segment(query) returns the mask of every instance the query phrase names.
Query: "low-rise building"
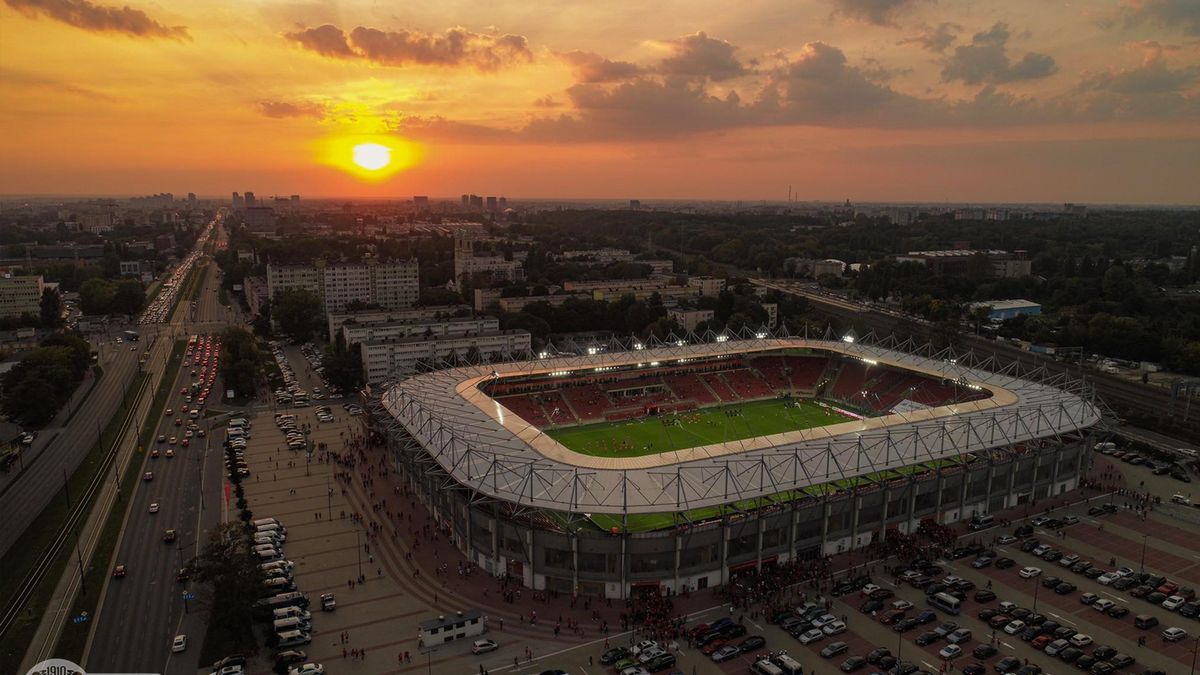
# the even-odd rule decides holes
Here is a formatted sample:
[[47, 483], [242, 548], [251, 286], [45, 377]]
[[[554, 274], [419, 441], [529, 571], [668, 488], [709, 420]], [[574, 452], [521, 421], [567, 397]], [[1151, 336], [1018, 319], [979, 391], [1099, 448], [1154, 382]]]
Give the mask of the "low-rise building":
[[359, 324], [342, 324], [341, 333], [347, 345], [373, 341], [422, 336], [431, 339], [494, 332], [499, 330], [499, 320], [494, 317], [460, 317], [462, 318], [396, 321], [381, 323]]
[[726, 289], [726, 279], [707, 276], [689, 277], [688, 285], [696, 289], [700, 296], [709, 297], [716, 297]]
[[409, 321], [432, 320], [436, 319], [445, 320], [460, 316], [468, 316], [472, 310], [466, 305], [441, 305], [395, 310], [366, 310], [347, 312], [327, 312], [327, 334], [330, 341], [334, 340], [344, 325], [364, 326]]
[[1005, 300], [992, 300], [976, 302], [969, 305], [972, 309], [985, 306], [989, 311], [988, 317], [990, 321], [998, 322], [1024, 315], [1029, 316], [1036, 316], [1041, 314], [1041, 304], [1022, 299], [1009, 299]]
[[895, 258], [897, 262], [911, 262], [923, 265], [936, 275], [957, 275], [964, 274], [971, 270], [973, 265], [988, 265], [992, 276], [1006, 278], [1018, 278], [1032, 275], [1031, 264], [1025, 251], [1009, 251], [990, 249], [965, 249], [958, 249], [909, 252], [907, 255], [899, 255]]
[[360, 343], [364, 377], [369, 384], [379, 384], [417, 371], [419, 363], [433, 365], [456, 358], [465, 362], [477, 358], [493, 361], [527, 357], [531, 346], [531, 335], [526, 331], [510, 330], [484, 333], [465, 336], [436, 337], [430, 338], [423, 336], [378, 340]]

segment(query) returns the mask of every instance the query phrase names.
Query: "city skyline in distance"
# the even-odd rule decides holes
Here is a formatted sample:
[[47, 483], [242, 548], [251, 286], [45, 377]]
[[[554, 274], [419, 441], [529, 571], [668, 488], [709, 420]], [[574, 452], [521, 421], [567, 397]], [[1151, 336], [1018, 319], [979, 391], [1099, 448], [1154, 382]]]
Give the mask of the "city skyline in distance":
[[1062, 204], [1194, 205], [1200, 157], [1200, 5], [1181, 0], [1095, 2], [1081, 8], [1023, 0], [986, 7], [904, 0], [765, 1], [733, 11], [716, 2], [566, 6], [547, 12], [523, 2], [381, 9], [355, 0], [324, 5], [240, 7], [205, 0], [185, 6], [70, 0], [80, 11], [66, 12], [49, 0], [4, 0], [0, 5], [6, 62], [1, 68], [0, 193], [11, 195], [133, 195], [173, 188], [215, 197], [247, 185], [260, 194], [300, 193], [315, 198], [402, 199], [421, 194], [452, 196], [468, 185], [517, 200], [786, 201], [789, 184], [797, 202]]

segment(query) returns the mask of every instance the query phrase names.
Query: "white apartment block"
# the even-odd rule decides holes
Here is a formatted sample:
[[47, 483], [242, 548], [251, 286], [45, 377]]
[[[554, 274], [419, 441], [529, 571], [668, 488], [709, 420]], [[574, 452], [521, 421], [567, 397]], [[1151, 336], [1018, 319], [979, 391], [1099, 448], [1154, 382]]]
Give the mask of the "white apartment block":
[[714, 317], [714, 310], [688, 309], [677, 308], [668, 310], [668, 317], [676, 321], [684, 329], [690, 331], [694, 331], [699, 324], [707, 321], [711, 321]]
[[347, 345], [390, 339], [414, 337], [438, 338], [455, 337], [462, 337], [483, 333], [499, 331], [499, 320], [493, 317], [480, 317], [476, 318], [457, 318], [445, 320], [422, 320], [400, 321], [376, 324], [342, 324], [341, 331]]
[[339, 312], [352, 302], [374, 303], [389, 309], [403, 309], [416, 305], [419, 295], [418, 261], [381, 262], [370, 257], [360, 263], [329, 263], [319, 260], [308, 266], [267, 266], [268, 296], [274, 298], [280, 292], [290, 289], [304, 289], [317, 294], [326, 312]]
[[19, 317], [24, 314], [39, 315], [41, 298], [45, 287], [42, 276], [16, 276], [6, 275], [0, 279], [0, 317], [11, 318]]
[[397, 310], [366, 310], [350, 312], [327, 312], [328, 336], [332, 342], [343, 326], [348, 324], [361, 326], [410, 321], [440, 319], [445, 320], [457, 316], [469, 315], [471, 307], [465, 305], [443, 305]]
[[423, 336], [382, 340], [360, 343], [364, 375], [368, 384], [378, 384], [416, 372], [418, 362], [436, 363], [450, 358], [456, 354], [465, 360], [474, 350], [491, 362], [526, 355], [531, 346], [531, 336], [527, 331], [511, 330], [455, 337], [429, 338]]

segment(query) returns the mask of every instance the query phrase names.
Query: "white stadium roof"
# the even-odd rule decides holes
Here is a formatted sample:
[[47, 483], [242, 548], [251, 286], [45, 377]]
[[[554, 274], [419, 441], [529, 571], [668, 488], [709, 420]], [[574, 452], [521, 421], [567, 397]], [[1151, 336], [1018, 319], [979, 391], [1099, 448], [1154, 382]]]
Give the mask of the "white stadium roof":
[[[1039, 381], [1044, 372], [1019, 377], [1014, 366], [993, 370], [991, 361], [967, 355], [951, 360], [949, 352], [916, 354], [901, 350], [894, 340], [877, 344], [791, 337], [769, 338], [666, 346], [447, 369], [413, 376], [385, 389], [380, 404], [454, 481], [489, 497], [535, 508], [586, 513], [648, 513], [678, 511], [723, 504], [970, 453], [1074, 435], [1100, 422], [1102, 414], [1090, 389], [1081, 382], [1059, 376]], [[987, 389], [993, 396], [978, 400], [720, 444], [630, 458], [609, 458], [580, 454], [563, 446], [479, 390], [477, 384], [496, 378], [656, 362], [667, 364], [681, 360], [788, 349], [819, 349]]]

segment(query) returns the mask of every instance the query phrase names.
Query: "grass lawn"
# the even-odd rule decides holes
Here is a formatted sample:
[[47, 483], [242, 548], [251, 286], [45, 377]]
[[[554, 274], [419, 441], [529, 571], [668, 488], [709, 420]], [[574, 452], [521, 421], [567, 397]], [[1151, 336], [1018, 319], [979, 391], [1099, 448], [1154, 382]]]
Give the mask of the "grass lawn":
[[811, 428], [848, 421], [848, 417], [809, 401], [801, 402], [797, 408], [794, 400], [769, 399], [725, 405], [680, 413], [615, 422], [605, 422], [547, 430], [547, 434], [568, 448], [582, 454], [607, 457], [634, 457]]

